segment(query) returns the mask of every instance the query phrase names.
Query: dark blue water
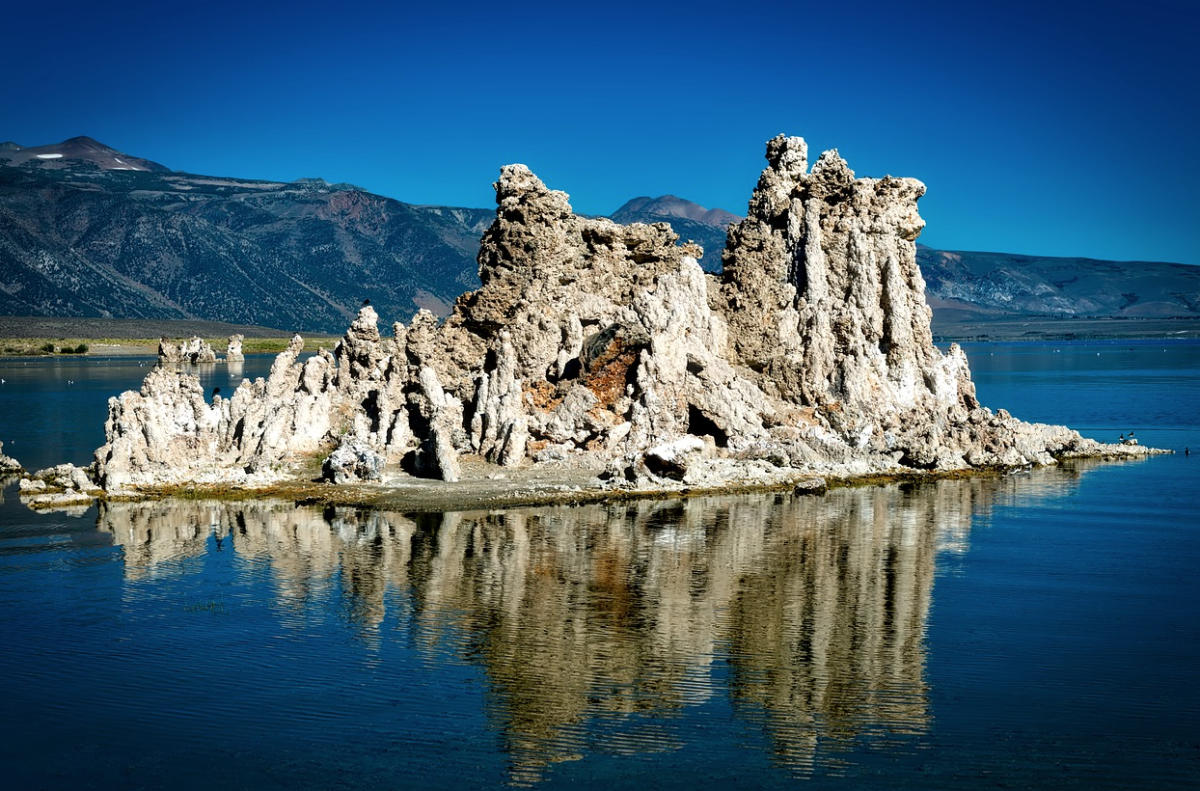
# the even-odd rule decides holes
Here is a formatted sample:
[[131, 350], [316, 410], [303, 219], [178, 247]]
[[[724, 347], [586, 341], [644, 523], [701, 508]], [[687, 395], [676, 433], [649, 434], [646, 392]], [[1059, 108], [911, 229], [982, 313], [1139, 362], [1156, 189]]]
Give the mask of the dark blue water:
[[1116, 340], [1084, 342], [1028, 342], [1004, 344], [964, 343], [981, 403], [994, 408], [1006, 408], [1015, 416], [1028, 421], [1068, 425], [1089, 437], [1114, 443], [1120, 435], [1135, 431], [1142, 444], [1174, 448], [1200, 423], [1195, 411], [1200, 408], [1200, 345], [1194, 340]]
[[[256, 503], [162, 502], [36, 514], [22, 507], [10, 483], [0, 504], [0, 753], [6, 788], [377, 788], [542, 787], [1133, 788], [1200, 788], [1200, 532], [1197, 457], [1180, 454], [1131, 463], [1081, 464], [1002, 478], [836, 491], [823, 498], [744, 496], [657, 503], [427, 515]], [[1133, 429], [1146, 445], [1200, 448], [1200, 344], [1122, 343], [966, 346], [982, 402], [1030, 420], [1069, 424], [1103, 440]], [[101, 440], [106, 398], [141, 380], [140, 360], [0, 362], [0, 441], [30, 468], [67, 460], [85, 463]], [[247, 375], [265, 373], [267, 361], [247, 363]], [[205, 387], [229, 379], [218, 365]]]

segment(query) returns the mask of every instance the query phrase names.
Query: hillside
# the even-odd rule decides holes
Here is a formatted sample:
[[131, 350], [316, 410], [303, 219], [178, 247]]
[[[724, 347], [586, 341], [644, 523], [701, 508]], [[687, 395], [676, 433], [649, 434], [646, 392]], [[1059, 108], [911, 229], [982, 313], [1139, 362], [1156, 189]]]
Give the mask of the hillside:
[[[413, 206], [347, 185], [308, 179], [286, 183], [176, 173], [102, 146], [79, 145], [77, 139], [59, 147], [71, 155], [47, 159], [49, 146], [16, 150], [8, 143], [0, 153], [7, 166], [0, 168], [0, 314], [213, 320], [315, 331], [341, 332], [364, 299], [370, 299], [384, 315], [406, 318], [422, 306], [444, 314], [456, 297], [476, 283], [475, 249], [494, 212], [487, 210]], [[142, 170], [120, 169], [135, 162]]]
[[927, 284], [927, 292], [936, 310], [966, 317], [981, 317], [1006, 314], [1061, 316], [1108, 316], [1130, 318], [1160, 318], [1200, 314], [1200, 267], [1181, 264], [1150, 262], [1118, 262], [1079, 258], [1054, 258], [995, 253], [937, 251], [919, 245], [918, 260]]

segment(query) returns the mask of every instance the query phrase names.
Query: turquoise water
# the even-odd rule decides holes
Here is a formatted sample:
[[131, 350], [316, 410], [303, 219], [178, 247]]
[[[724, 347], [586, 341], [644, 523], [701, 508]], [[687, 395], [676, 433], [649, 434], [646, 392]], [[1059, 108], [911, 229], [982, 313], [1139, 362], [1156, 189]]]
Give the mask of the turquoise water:
[[[557, 787], [974, 788], [1200, 788], [1200, 532], [1196, 481], [1200, 438], [1200, 344], [1121, 343], [966, 345], [981, 402], [1029, 420], [1071, 424], [1102, 440], [1135, 430], [1141, 441], [1182, 451], [1136, 463], [1080, 464], [994, 479], [836, 491], [825, 497], [741, 496], [669, 502], [430, 515], [256, 503], [163, 502], [35, 514], [22, 507], [10, 482], [0, 505], [0, 765], [10, 788], [364, 788]], [[29, 467], [86, 460], [102, 438], [106, 398], [141, 381], [143, 359], [0, 362], [0, 441]], [[206, 373], [206, 388], [232, 381], [219, 365]], [[245, 375], [262, 375], [270, 360], [251, 360]]]

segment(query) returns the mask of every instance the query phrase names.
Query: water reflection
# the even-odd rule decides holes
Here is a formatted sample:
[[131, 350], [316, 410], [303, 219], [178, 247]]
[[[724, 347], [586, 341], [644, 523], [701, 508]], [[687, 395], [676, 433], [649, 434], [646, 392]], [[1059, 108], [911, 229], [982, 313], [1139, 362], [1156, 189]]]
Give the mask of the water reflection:
[[9, 489], [9, 487], [15, 487], [19, 480], [19, 476], [10, 474], [0, 475], [0, 504], [5, 503], [5, 491]]
[[297, 628], [340, 617], [371, 647], [397, 636], [426, 655], [431, 675], [448, 660], [481, 667], [489, 684], [487, 719], [504, 744], [512, 783], [535, 784], [549, 765], [593, 752], [640, 753], [702, 742], [704, 707], [727, 707], [761, 733], [774, 761], [803, 776], [859, 747], [913, 739], [930, 728], [924, 637], [938, 553], [965, 551], [972, 521], [1006, 499], [1053, 493], [1075, 484], [1070, 471], [1050, 470], [1012, 478], [835, 491], [823, 497], [747, 496], [420, 516], [345, 508], [311, 509], [278, 502], [223, 503], [205, 502], [115, 503], [102, 506], [98, 525], [123, 547], [127, 577], [138, 580], [212, 551], [227, 551], [270, 568], [272, 596], [282, 613], [295, 613]]

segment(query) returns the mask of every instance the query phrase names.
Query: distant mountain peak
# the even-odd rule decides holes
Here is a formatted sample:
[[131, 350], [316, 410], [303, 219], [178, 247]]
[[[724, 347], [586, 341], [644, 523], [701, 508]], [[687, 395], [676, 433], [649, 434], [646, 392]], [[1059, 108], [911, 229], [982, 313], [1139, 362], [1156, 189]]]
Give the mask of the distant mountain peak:
[[741, 220], [739, 216], [720, 208], [708, 209], [694, 202], [671, 195], [666, 195], [655, 198], [646, 196], [636, 197], [627, 202], [610, 216], [617, 222], [641, 221], [642, 218], [654, 216], [686, 219], [703, 224], [723, 229], [732, 223]]
[[149, 160], [123, 153], [88, 136], [75, 136], [60, 143], [29, 147], [23, 147], [15, 143], [0, 144], [0, 150], [7, 154], [4, 158], [8, 166], [29, 166], [59, 168], [70, 168], [81, 163], [104, 170], [170, 172], [170, 168]]

